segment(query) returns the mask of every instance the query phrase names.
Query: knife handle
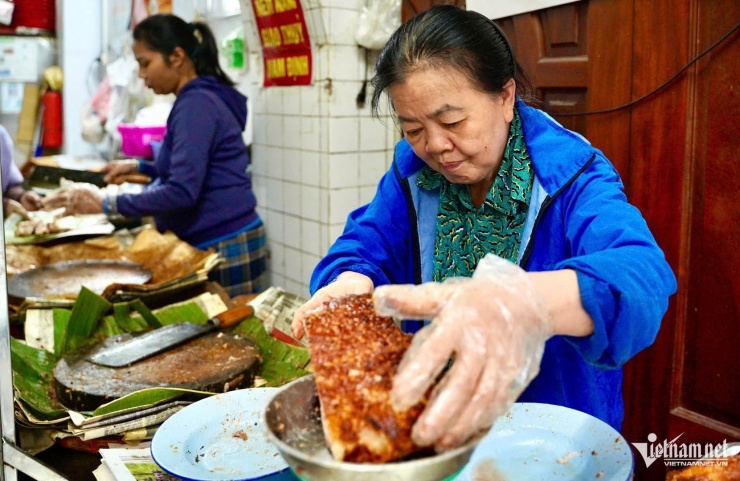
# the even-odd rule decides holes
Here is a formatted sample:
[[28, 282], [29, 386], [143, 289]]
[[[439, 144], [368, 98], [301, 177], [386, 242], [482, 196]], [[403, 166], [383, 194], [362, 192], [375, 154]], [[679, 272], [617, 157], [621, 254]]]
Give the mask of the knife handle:
[[228, 310], [214, 317], [211, 321], [219, 328], [226, 328], [235, 325], [253, 315], [254, 311], [253, 307], [249, 305], [241, 305]]

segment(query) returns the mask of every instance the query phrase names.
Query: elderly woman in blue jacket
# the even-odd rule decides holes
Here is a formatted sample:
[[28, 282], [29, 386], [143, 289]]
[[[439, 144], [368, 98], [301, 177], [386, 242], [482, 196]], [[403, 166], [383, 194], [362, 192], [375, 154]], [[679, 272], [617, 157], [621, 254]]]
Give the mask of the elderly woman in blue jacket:
[[[638, 209], [628, 203], [618, 174], [607, 159], [578, 134], [567, 130], [541, 111], [526, 105], [516, 94], [527, 82], [503, 33], [486, 17], [451, 6], [438, 6], [409, 20], [394, 33], [377, 59], [372, 106], [377, 115], [382, 94], [387, 93], [404, 136], [396, 147], [393, 165], [382, 178], [373, 201], [350, 214], [344, 232], [315, 269], [310, 286], [313, 297], [297, 311], [292, 324], [295, 337], [302, 337], [304, 315], [332, 298], [372, 292], [379, 314], [432, 321], [417, 333], [394, 379], [391, 399], [397, 409], [412, 407], [436, 382], [432, 397], [412, 430], [416, 443], [450, 449], [487, 427], [516, 400], [562, 405], [588, 413], [620, 430], [623, 418], [622, 365], [654, 340], [677, 282]], [[440, 382], [435, 381], [451, 359], [453, 363]], [[419, 321], [407, 321], [406, 327], [413, 331]]]

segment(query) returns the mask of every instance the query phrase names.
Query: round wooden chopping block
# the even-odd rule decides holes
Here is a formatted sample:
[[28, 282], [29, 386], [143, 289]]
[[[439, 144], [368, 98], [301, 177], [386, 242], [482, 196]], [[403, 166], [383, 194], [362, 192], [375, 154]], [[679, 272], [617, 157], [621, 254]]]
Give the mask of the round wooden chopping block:
[[259, 364], [259, 351], [252, 341], [237, 336], [229, 332], [222, 331], [209, 333], [186, 343], [126, 367], [114, 368], [98, 365], [86, 360], [88, 355], [111, 346], [122, 337], [131, 337], [127, 335], [110, 337], [105, 342], [90, 349], [75, 352], [61, 359], [54, 369], [55, 388], [58, 399], [65, 407], [79, 411], [91, 411], [103, 404], [141, 389], [156, 387], [173, 387], [219, 393], [251, 386]]

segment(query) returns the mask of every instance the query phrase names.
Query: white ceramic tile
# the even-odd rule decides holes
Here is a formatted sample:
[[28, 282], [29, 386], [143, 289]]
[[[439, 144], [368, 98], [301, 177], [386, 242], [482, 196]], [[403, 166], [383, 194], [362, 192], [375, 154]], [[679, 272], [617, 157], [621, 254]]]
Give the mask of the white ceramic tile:
[[364, 117], [360, 119], [360, 150], [364, 152], [373, 151], [386, 150], [386, 138], [390, 127], [386, 123], [385, 125], [379, 120], [374, 118]]
[[266, 115], [266, 144], [273, 147], [282, 147], [284, 144], [284, 138], [283, 134], [284, 130], [284, 116], [273, 114]]
[[280, 180], [271, 179], [267, 179], [267, 207], [276, 211], [282, 212], [284, 210], [283, 197], [283, 186], [284, 182]]
[[321, 0], [322, 5], [325, 7], [334, 7], [348, 9], [353, 9], [358, 10], [363, 6], [367, 5], [366, 0]]
[[317, 221], [322, 220], [320, 215], [321, 211], [319, 189], [313, 186], [301, 185], [301, 217], [308, 220]]
[[345, 222], [348, 214], [359, 206], [359, 189], [355, 187], [356, 188], [351, 188], [332, 190], [330, 193], [330, 215], [329, 219], [331, 223]]
[[333, 189], [338, 188], [354, 187], [358, 186], [359, 176], [359, 153], [354, 152], [338, 154], [334, 153], [329, 154], [329, 187]]
[[290, 279], [298, 281], [303, 281], [302, 274], [303, 263], [302, 259], [303, 255], [298, 249], [290, 248], [285, 248], [285, 275]]
[[271, 277], [271, 285], [276, 287], [280, 287], [286, 290], [287, 280], [284, 275], [274, 273]]
[[318, 117], [307, 117], [303, 116], [300, 120], [300, 144], [299, 148], [305, 151], [309, 151], [318, 152], [320, 149], [320, 136], [319, 129], [320, 121]]
[[284, 202], [285, 212], [290, 215], [298, 217], [301, 215], [301, 188], [299, 184], [291, 183], [285, 183], [284, 188]]
[[331, 123], [329, 118], [323, 115], [319, 119], [319, 128], [318, 132], [319, 148], [318, 150], [323, 153], [328, 153], [330, 150], [330, 135]]
[[303, 152], [295, 149], [285, 149], [283, 158], [284, 162], [284, 179], [288, 182], [298, 184], [302, 183], [301, 169], [302, 165], [302, 158]]
[[283, 109], [285, 115], [300, 115], [302, 87], [296, 86], [292, 86], [290, 87], [281, 87], [283, 91]]
[[387, 144], [386, 145], [388, 150], [393, 151], [396, 145], [402, 138], [400, 130], [396, 125], [389, 120], [388, 127], [389, 125], [388, 135], [386, 136], [386, 140]]
[[290, 215], [286, 215], [284, 219], [284, 225], [285, 233], [284, 244], [295, 249], [301, 249], [301, 219], [298, 217]]
[[331, 77], [330, 60], [330, 55], [333, 49], [331, 45], [325, 44], [316, 47], [313, 51], [314, 72], [316, 76], [314, 80], [318, 86], [322, 83]]
[[329, 75], [332, 79], [339, 80], [362, 80], [364, 77], [361, 66], [364, 61], [364, 55], [361, 48], [356, 45], [332, 45], [328, 52], [329, 71]]
[[267, 121], [266, 116], [262, 113], [258, 113], [256, 109], [255, 110], [253, 120], [253, 144], [266, 144], [267, 136]]
[[280, 213], [272, 210], [263, 217], [263, 222], [265, 222], [266, 228], [266, 235], [270, 244], [280, 244], [283, 242], [284, 234], [284, 224], [283, 220], [284, 216]]
[[330, 246], [334, 244], [339, 236], [344, 232], [345, 223], [339, 223], [337, 224], [332, 224], [329, 228], [329, 244]]
[[286, 115], [283, 120], [284, 131], [283, 136], [284, 140], [283, 147], [294, 149], [298, 149], [301, 148], [301, 117], [297, 114], [295, 115]]
[[331, 191], [326, 188], [319, 188], [319, 192], [320, 214], [319, 221], [323, 223], [327, 223], [329, 222], [331, 206], [330, 201], [331, 197], [330, 196]]
[[301, 184], [318, 187], [320, 184], [321, 167], [320, 169], [320, 157], [322, 154], [315, 152], [303, 151], [301, 157]]
[[356, 10], [348, 10], [341, 8], [333, 8], [329, 10], [329, 43], [337, 45], [357, 45], [355, 37], [358, 28], [360, 12]]
[[377, 185], [378, 182], [387, 170], [386, 165], [387, 157], [390, 155], [384, 151], [378, 152], [363, 152], [360, 154], [359, 169], [359, 185], [366, 186]]
[[323, 45], [327, 43], [327, 38], [325, 22], [323, 16], [323, 11], [324, 9], [317, 6], [313, 6], [308, 8], [304, 8], [304, 15], [311, 40], [313, 45]]
[[318, 256], [320, 253], [320, 227], [319, 223], [315, 221], [304, 220], [301, 222], [302, 242], [302, 249], [304, 252]]
[[[324, 87], [317, 84], [299, 87], [301, 88], [301, 94], [300, 98], [301, 102], [300, 110], [302, 117], [318, 117], [319, 113], [318, 105], [319, 101], [319, 89]], [[314, 63], [316, 63], [316, 59], [314, 59]]]
[[260, 143], [253, 143], [251, 149], [250, 170], [254, 176], [263, 176], [267, 174], [267, 164], [266, 148], [264, 144]]
[[356, 99], [362, 85], [361, 81], [340, 81], [338, 80], [333, 82], [331, 94], [328, 98], [328, 114], [332, 117], [345, 117], [350, 116], [357, 117], [363, 110], [357, 107]]
[[268, 97], [267, 101], [270, 108], [270, 113], [281, 115], [285, 113], [283, 103], [284, 98], [283, 93], [284, 91], [282, 87], [268, 87], [264, 89], [267, 93]]
[[261, 178], [253, 178], [252, 189], [254, 193], [257, 200], [257, 206], [259, 212], [263, 206], [267, 208], [267, 185], [264, 179], [260, 177]]
[[256, 89], [252, 98], [252, 103], [255, 115], [258, 114], [264, 114], [270, 111], [269, 110], [267, 104], [267, 90], [263, 88]]
[[286, 277], [283, 288], [290, 293], [303, 297], [307, 299], [310, 298], [307, 282], [298, 282], [292, 279]]
[[376, 188], [372, 186], [365, 186], [360, 188], [359, 194], [360, 200], [360, 204], [363, 205], [368, 204], [373, 198], [375, 194]]
[[329, 118], [329, 152], [336, 153], [357, 152], [359, 149], [359, 119], [355, 118]]
[[283, 148], [270, 146], [264, 148], [265, 155], [264, 160], [267, 164], [266, 168], [268, 177], [274, 179], [284, 179], [284, 160], [283, 156], [284, 152]]
[[[270, 266], [274, 274], [283, 275], [285, 274], [285, 248], [282, 244], [274, 243], [270, 243], [270, 249], [271, 253]], [[267, 234], [269, 240], [269, 231]]]
[[321, 258], [317, 255], [304, 254], [302, 260], [302, 268], [301, 277], [304, 282], [309, 283], [314, 270]]

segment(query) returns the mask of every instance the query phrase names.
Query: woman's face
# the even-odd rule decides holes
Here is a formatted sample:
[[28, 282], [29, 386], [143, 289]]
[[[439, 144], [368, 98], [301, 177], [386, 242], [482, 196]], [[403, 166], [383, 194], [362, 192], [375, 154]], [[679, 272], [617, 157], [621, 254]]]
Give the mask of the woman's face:
[[405, 136], [415, 153], [433, 169], [444, 175], [450, 182], [469, 185], [472, 191], [486, 192], [490, 189], [500, 164], [509, 132], [509, 125], [513, 117], [513, 106], [515, 98], [515, 84], [513, 80], [508, 81], [501, 94], [495, 96], [478, 90], [463, 74], [452, 68], [425, 68], [411, 73], [401, 82], [390, 87], [389, 93]]
[[151, 88], [155, 94], [162, 94], [177, 93], [180, 83], [180, 72], [176, 65], [172, 62], [174, 54], [170, 56], [170, 63], [167, 63], [163, 54], [158, 51], [149, 49], [142, 41], [135, 40], [133, 44], [133, 50], [135, 58], [139, 65], [139, 72], [138, 76], [143, 79], [147, 87]]

